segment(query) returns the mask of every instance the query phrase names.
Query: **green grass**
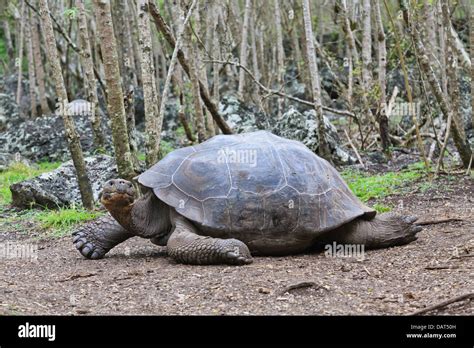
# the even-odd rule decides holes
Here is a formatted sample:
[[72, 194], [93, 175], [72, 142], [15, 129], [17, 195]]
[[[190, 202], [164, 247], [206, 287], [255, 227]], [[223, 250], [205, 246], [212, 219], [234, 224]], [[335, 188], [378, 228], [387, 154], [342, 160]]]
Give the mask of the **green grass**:
[[375, 209], [378, 213], [382, 213], [391, 211], [393, 207], [386, 205], [378, 203], [377, 203], [371, 206], [373, 207], [371, 208]]
[[38, 212], [35, 216], [35, 220], [39, 222], [42, 228], [47, 229], [51, 231], [50, 236], [55, 237], [61, 237], [69, 233], [73, 227], [80, 223], [86, 222], [97, 218], [103, 215], [103, 212], [92, 211], [92, 212], [79, 208], [72, 207], [70, 208], [62, 208], [58, 210], [47, 210]]
[[15, 163], [11, 165], [8, 169], [0, 173], [0, 206], [5, 205], [11, 203], [11, 192], [9, 188], [11, 184], [23, 181], [52, 170], [57, 168], [61, 164], [58, 162], [39, 162], [36, 167], [31, 167], [26, 165], [22, 163]]
[[369, 175], [360, 171], [350, 170], [346, 170], [341, 173], [343, 177], [355, 195], [364, 202], [374, 199], [384, 198], [389, 195], [396, 194], [402, 192], [402, 188], [408, 184], [416, 181], [422, 177], [423, 173], [415, 167], [410, 166], [406, 171], [395, 172], [391, 172], [379, 175]]

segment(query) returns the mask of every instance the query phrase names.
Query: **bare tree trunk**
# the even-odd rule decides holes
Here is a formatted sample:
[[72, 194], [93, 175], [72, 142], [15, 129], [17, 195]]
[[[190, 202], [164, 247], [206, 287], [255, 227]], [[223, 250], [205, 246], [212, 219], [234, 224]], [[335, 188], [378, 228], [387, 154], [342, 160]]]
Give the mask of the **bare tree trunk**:
[[362, 21], [363, 21], [362, 44], [362, 80], [364, 88], [364, 95], [368, 93], [371, 87], [371, 72], [370, 66], [372, 61], [371, 56], [372, 49], [371, 30], [371, 11], [370, 0], [363, 0]]
[[298, 30], [299, 24], [298, 17], [296, 14], [296, 6], [297, 2], [295, 0], [290, 11], [290, 19], [292, 27], [291, 33], [291, 37], [293, 46], [293, 60], [298, 69], [298, 73], [302, 74], [302, 69], [303, 63], [302, 65], [303, 60], [300, 45]]
[[[388, 6], [386, 0], [384, 0], [384, 4], [391, 23], [392, 25], [392, 29], [395, 35], [395, 43], [398, 53], [399, 58], [403, 73], [406, 92], [409, 105], [411, 105], [409, 112], [411, 115], [413, 124], [414, 124], [418, 149], [423, 159], [426, 169], [429, 169], [429, 164], [425, 152], [420, 132], [417, 116], [415, 112], [415, 108], [413, 102], [412, 90], [409, 79], [407, 68], [405, 63], [404, 54], [401, 47], [401, 41], [400, 36], [396, 27]], [[403, 2], [401, 2], [400, 5], [403, 17], [406, 25], [409, 26], [410, 32], [417, 31], [412, 29], [412, 25], [409, 18], [409, 13], [407, 8]]]
[[47, 0], [39, 0], [39, 5], [41, 20], [42, 30], [44, 34], [47, 56], [50, 64], [51, 76], [54, 82], [58, 101], [59, 110], [63, 119], [67, 141], [76, 172], [79, 188], [81, 193], [81, 197], [84, 208], [89, 209], [93, 209], [93, 195], [87, 172], [80, 142], [79, 137], [75, 129], [74, 123], [70, 115], [66, 110], [68, 100], [63, 78], [61, 71], [61, 66], [56, 48], [56, 42], [53, 30], [53, 27], [48, 7]]
[[453, 26], [451, 24], [451, 27], [447, 32], [448, 39], [452, 42], [453, 49], [456, 53], [459, 60], [464, 68], [469, 69], [471, 68], [471, 61], [469, 55], [465, 49], [463, 44]]
[[306, 48], [310, 73], [314, 106], [316, 112], [316, 116], [318, 124], [318, 136], [319, 140], [318, 153], [324, 158], [329, 161], [331, 161], [331, 155], [329, 147], [326, 140], [324, 119], [321, 98], [321, 92], [320, 81], [314, 45], [314, 38], [313, 34], [309, 0], [302, 0], [303, 8], [303, 14], [306, 43]]
[[10, 26], [7, 18], [3, 18], [2, 21], [2, 25], [4, 36], [7, 54], [10, 62], [9, 67], [10, 70], [12, 68], [12, 64], [15, 60], [13, 43], [10, 30]]
[[[184, 23], [185, 19], [181, 18], [179, 27], [178, 32], [184, 31], [184, 41], [188, 58], [189, 66], [189, 76], [190, 80], [193, 99], [194, 113], [194, 118], [199, 142], [204, 142], [207, 138], [205, 127], [205, 121], [201, 102], [199, 86], [199, 82], [198, 71], [195, 58], [196, 54], [192, 41], [192, 33], [190, 27], [185, 27], [183, 28], [181, 23]], [[181, 17], [184, 17], [183, 9], [180, 11]]]
[[341, 0], [341, 5], [343, 20], [343, 29], [347, 37], [348, 41], [348, 45], [351, 51], [352, 55], [352, 59], [353, 65], [358, 65], [359, 59], [359, 55], [357, 49], [355, 40], [351, 26], [347, 7], [346, 0]]
[[38, 87], [39, 100], [41, 107], [41, 114], [48, 114], [50, 111], [47, 101], [45, 83], [45, 74], [43, 62], [40, 47], [41, 45], [39, 28], [36, 16], [30, 15], [30, 21], [33, 26], [32, 33], [32, 44], [34, 55], [34, 61]]
[[128, 26], [130, 29], [130, 35], [132, 47], [133, 49], [131, 54], [133, 54], [135, 65], [136, 70], [135, 76], [137, 80], [138, 85], [142, 85], [141, 77], [143, 73], [141, 69], [140, 58], [140, 50], [138, 42], [138, 35], [137, 31], [138, 25], [137, 20], [138, 16], [136, 12], [136, 7], [134, 4], [134, 0], [128, 0], [127, 7], [130, 11], [129, 21]]
[[[209, 16], [210, 11], [206, 8], [204, 8], [206, 11], [206, 16], [205, 21], [201, 19], [200, 15], [201, 7], [198, 1], [196, 4], [197, 8], [195, 12], [196, 20], [196, 24], [194, 30], [195, 35], [197, 36], [199, 41], [201, 41], [201, 45], [198, 46], [202, 49], [196, 48], [195, 51], [195, 62], [198, 75], [204, 86], [207, 90], [208, 95], [209, 93], [209, 83], [208, 81], [206, 64], [202, 62], [202, 57], [206, 52], [209, 46], [207, 45], [209, 41], [207, 37], [210, 30], [206, 30], [206, 42], [203, 43], [201, 39], [203, 37], [202, 32], [202, 27], [201, 22], [204, 22], [205, 28], [207, 29], [210, 23]], [[212, 116], [206, 113], [206, 111], [203, 107], [203, 113], [205, 121], [206, 137], [209, 138], [215, 135], [215, 131]], [[207, 0], [203, 5], [208, 6]], [[198, 85], [199, 87], [199, 80]]]
[[133, 48], [131, 44], [130, 34], [128, 23], [129, 11], [127, 3], [127, 0], [115, 0], [116, 23], [114, 26], [114, 31], [116, 34], [119, 63], [121, 73], [123, 90], [125, 93], [125, 104], [127, 131], [128, 134], [130, 150], [132, 155], [132, 161], [134, 168], [138, 168], [138, 162], [137, 155], [138, 151], [137, 146], [137, 134], [135, 120], [135, 90], [134, 81], [137, 80], [132, 64], [133, 60]]
[[388, 153], [390, 145], [389, 132], [388, 120], [386, 112], [387, 105], [386, 102], [386, 55], [387, 57], [385, 36], [381, 14], [379, 0], [373, 0], [373, 8], [377, 25], [377, 37], [378, 67], [378, 80], [380, 92], [379, 107], [379, 114], [378, 121], [382, 147], [384, 152]]
[[[275, 22], [277, 38], [277, 82], [278, 88], [283, 88], [285, 69], [285, 55], [283, 45], [283, 39], [280, 8], [279, 0], [274, 0]], [[277, 116], [280, 120], [283, 111], [283, 107], [284, 99], [279, 97], [277, 100]]]
[[441, 1], [436, 2], [437, 6], [437, 30], [439, 43], [438, 48], [439, 46], [438, 56], [440, 64], [441, 87], [444, 94], [447, 95], [448, 93], [447, 87], [446, 64], [446, 40], [445, 31], [443, 25], [442, 18]]
[[[418, 30], [411, 30], [418, 53], [421, 69], [426, 76], [436, 100], [447, 120], [453, 119], [453, 110], [451, 105], [443, 91], [432, 67], [425, 48], [419, 35]], [[453, 138], [464, 165], [466, 167], [468, 166], [472, 152], [470, 148], [469, 144], [459, 142], [460, 138], [459, 136], [454, 135], [457, 127], [453, 127]], [[439, 156], [443, 156], [442, 152]]]
[[29, 15], [25, 18], [26, 24], [26, 41], [27, 47], [28, 65], [29, 87], [30, 101], [31, 115], [33, 118], [37, 117], [36, 90], [35, 92], [36, 80], [34, 62], [34, 56], [32, 44], [32, 33], [33, 29], [31, 21], [27, 19], [31, 17], [28, 8], [26, 12]]
[[449, 76], [448, 83], [448, 89], [450, 92], [451, 108], [453, 124], [453, 139], [462, 161], [465, 168], [467, 169], [471, 160], [472, 152], [470, 145], [466, 138], [464, 121], [460, 111], [459, 83], [458, 72], [458, 62], [456, 54], [455, 56], [456, 45], [455, 38], [449, 34], [452, 27], [449, 8], [447, 2], [442, 2], [443, 25], [446, 32], [448, 50], [447, 51], [447, 76]]
[[155, 70], [152, 53], [152, 46], [148, 6], [148, 0], [138, 0], [137, 4], [138, 22], [138, 29], [140, 49], [140, 64], [142, 68], [142, 78], [144, 98], [146, 128], [146, 165], [150, 166], [158, 161], [158, 156], [162, 121], [158, 120], [159, 112], [158, 108], [159, 104], [158, 95], [154, 78], [155, 74]]
[[20, 20], [20, 27], [19, 42], [17, 43], [18, 47], [18, 56], [16, 64], [18, 71], [17, 87], [16, 102], [19, 106], [21, 100], [22, 92], [22, 66], [23, 54], [24, 34], [24, 30], [26, 23], [27, 19], [25, 16], [25, 4], [24, 0], [21, 1]]
[[[231, 134], [233, 133], [231, 129], [219, 113], [217, 107], [210, 97], [202, 82], [199, 80], [200, 94], [202, 99], [208, 110], [211, 114], [214, 120], [217, 124], [224, 134]], [[157, 30], [162, 33], [164, 37], [172, 49], [174, 49], [176, 42], [170, 29], [159, 12], [154, 3], [150, 3], [149, 5]], [[190, 68], [187, 60], [182, 50], [178, 50], [177, 55], [178, 55], [178, 59], [183, 69], [189, 77], [190, 74]]]
[[[240, 64], [247, 67], [248, 45], [248, 33], [249, 21], [251, 10], [252, 5], [251, 0], [246, 0], [245, 3], [244, 19], [242, 29], [242, 33], [241, 35], [242, 39], [240, 49]], [[240, 69], [239, 74], [238, 95], [239, 99], [243, 100], [244, 96], [245, 80], [245, 71], [242, 69]]]
[[86, 85], [87, 97], [86, 99], [91, 103], [91, 111], [90, 115], [93, 133], [93, 139], [95, 147], [99, 149], [104, 147], [104, 136], [102, 132], [99, 105], [97, 91], [97, 82], [94, 73], [94, 67], [87, 23], [87, 18], [84, 5], [84, 0], [76, 0], [76, 5], [78, 9], [78, 23], [79, 39], [81, 51], [81, 63], [84, 70], [84, 81]]
[[424, 36], [428, 38], [426, 42], [426, 47], [430, 55], [437, 57], [436, 46], [436, 27], [435, 23], [434, 14], [435, 9], [433, 3], [427, 0], [424, 0], [423, 6], [424, 14], [426, 18], [426, 24], [423, 28], [424, 32]]
[[469, 8], [470, 14], [469, 34], [470, 40], [470, 47], [471, 69], [471, 117], [473, 128], [474, 126], [474, 63], [474, 10], [472, 6]]
[[[219, 5], [216, 1], [212, 11], [210, 11], [213, 17], [213, 32], [212, 49], [213, 55], [215, 59], [221, 59], [221, 52], [219, 36], [220, 29], [219, 28], [220, 24], [219, 22], [220, 10]], [[219, 88], [220, 80], [219, 75], [219, 71], [220, 67], [218, 63], [213, 63], [212, 69], [213, 75], [213, 91], [212, 95], [215, 103], [218, 105], [220, 100]]]
[[107, 99], [107, 107], [112, 126], [112, 136], [119, 175], [127, 179], [133, 179], [135, 173], [132, 162], [132, 156], [128, 139], [125, 110], [117, 53], [117, 49], [111, 15], [110, 0], [94, 0], [93, 2], [95, 15], [100, 42], [108, 94]]

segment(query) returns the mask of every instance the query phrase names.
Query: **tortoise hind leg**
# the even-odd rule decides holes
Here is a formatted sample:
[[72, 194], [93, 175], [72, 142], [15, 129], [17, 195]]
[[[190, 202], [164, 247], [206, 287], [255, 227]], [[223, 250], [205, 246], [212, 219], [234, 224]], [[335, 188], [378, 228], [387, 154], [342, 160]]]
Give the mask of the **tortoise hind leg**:
[[167, 242], [168, 253], [172, 258], [181, 263], [205, 265], [206, 264], [223, 264], [240, 265], [252, 263], [252, 258], [248, 247], [242, 242], [236, 239], [221, 239], [198, 235], [196, 229], [187, 219], [172, 211], [171, 214], [171, 219], [174, 229]]
[[83, 225], [76, 230], [73, 234], [73, 242], [76, 248], [83, 256], [89, 259], [99, 259], [105, 256], [105, 254], [117, 245], [133, 236], [132, 234], [127, 231], [108, 213], [106, 216]]
[[422, 230], [421, 226], [414, 224], [417, 218], [412, 216], [401, 216], [388, 213], [378, 215], [371, 220], [357, 219], [350, 222], [332, 231], [329, 231], [320, 242], [336, 242], [342, 244], [362, 244], [368, 249], [372, 249], [383, 248], [407, 244], [417, 239], [416, 234]]

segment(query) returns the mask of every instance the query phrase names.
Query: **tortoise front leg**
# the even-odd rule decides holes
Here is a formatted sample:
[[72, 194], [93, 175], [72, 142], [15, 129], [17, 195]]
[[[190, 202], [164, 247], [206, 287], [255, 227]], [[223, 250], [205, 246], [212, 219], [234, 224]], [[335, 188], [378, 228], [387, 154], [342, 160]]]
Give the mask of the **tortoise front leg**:
[[112, 249], [112, 248], [133, 236], [131, 233], [126, 230], [109, 214], [107, 215], [83, 225], [76, 230], [73, 234], [73, 242], [76, 248], [83, 256], [89, 259], [99, 259], [105, 256], [106, 253]]
[[198, 235], [195, 227], [185, 218], [175, 212], [171, 212], [171, 219], [174, 229], [168, 240], [167, 246], [169, 255], [178, 262], [188, 264], [196, 264], [200, 265], [211, 264], [223, 264], [240, 265], [252, 263], [252, 258], [248, 247], [242, 242], [236, 239], [221, 239]]

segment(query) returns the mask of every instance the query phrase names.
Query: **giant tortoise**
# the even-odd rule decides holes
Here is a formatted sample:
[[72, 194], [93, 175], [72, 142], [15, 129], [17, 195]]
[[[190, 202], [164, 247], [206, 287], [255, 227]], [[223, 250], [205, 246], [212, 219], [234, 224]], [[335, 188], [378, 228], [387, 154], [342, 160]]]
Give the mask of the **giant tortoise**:
[[266, 131], [260, 131], [238, 135], [218, 135], [198, 145], [175, 150], [137, 177], [141, 188], [140, 197], [131, 182], [121, 179], [110, 180], [104, 185], [100, 201], [108, 209], [109, 215], [84, 225], [73, 233], [73, 242], [82, 255], [91, 259], [99, 259], [115, 246], [131, 237], [137, 236], [149, 239], [155, 244], [167, 247], [168, 254], [178, 262], [192, 264], [246, 264], [252, 262], [252, 255], [279, 255], [301, 253], [320, 243], [361, 244], [367, 249], [401, 245], [414, 241], [421, 227], [414, 224], [416, 217], [387, 214], [379, 215], [356, 198], [339, 174], [327, 161], [317, 156], [301, 143], [283, 138]]

